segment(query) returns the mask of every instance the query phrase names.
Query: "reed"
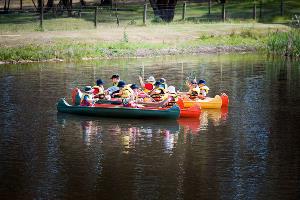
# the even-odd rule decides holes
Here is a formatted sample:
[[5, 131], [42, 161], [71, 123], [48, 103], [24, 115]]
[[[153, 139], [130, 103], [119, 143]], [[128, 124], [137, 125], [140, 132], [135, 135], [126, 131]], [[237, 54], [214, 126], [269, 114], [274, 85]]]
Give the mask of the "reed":
[[300, 30], [298, 29], [293, 29], [287, 32], [274, 32], [269, 34], [266, 43], [266, 47], [269, 53], [279, 55], [300, 58]]

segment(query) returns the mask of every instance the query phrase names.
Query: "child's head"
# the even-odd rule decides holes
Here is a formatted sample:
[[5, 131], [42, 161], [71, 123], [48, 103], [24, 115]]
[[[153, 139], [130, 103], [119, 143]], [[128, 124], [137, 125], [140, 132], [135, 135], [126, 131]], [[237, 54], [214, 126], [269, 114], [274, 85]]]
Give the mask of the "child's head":
[[176, 90], [174, 86], [169, 86], [167, 89], [168, 93], [171, 94], [176, 94]]
[[205, 86], [206, 85], [206, 81], [202, 79], [198, 81], [199, 88], [200, 87]]
[[139, 88], [138, 85], [134, 84], [133, 83], [130, 87], [135, 93], [138, 92]]
[[198, 87], [197, 86], [197, 81], [195, 79], [191, 81], [191, 86], [194, 88]]
[[96, 85], [100, 87], [101, 85], [102, 87], [104, 83], [105, 82], [101, 80], [103, 79], [99, 79], [96, 81]]
[[166, 79], [164, 78], [162, 78], [159, 80], [161, 84], [165, 84], [166, 83]]
[[154, 84], [155, 88], [159, 88], [161, 84], [159, 81], [156, 81]]
[[120, 82], [119, 80], [117, 87], [122, 88], [124, 88], [126, 84], [125, 82], [121, 80]]
[[114, 76], [113, 74], [111, 78], [113, 83], [115, 83], [119, 82], [120, 78], [121, 77], [117, 74], [114, 74]]

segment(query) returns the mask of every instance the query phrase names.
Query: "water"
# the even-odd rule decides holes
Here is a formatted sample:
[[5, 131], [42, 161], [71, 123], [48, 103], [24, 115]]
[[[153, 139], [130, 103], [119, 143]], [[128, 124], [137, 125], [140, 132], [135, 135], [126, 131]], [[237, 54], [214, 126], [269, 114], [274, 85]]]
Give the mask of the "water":
[[[1, 199], [231, 199], [299, 199], [300, 195], [300, 78], [300, 63], [256, 55], [239, 55], [171, 57], [148, 59], [136, 59], [75, 63], [52, 63], [0, 66], [0, 83], [1, 87], [0, 100], [0, 191]], [[71, 88], [91, 84], [98, 78], [102, 78], [109, 83], [109, 77], [117, 71], [125, 81], [137, 83], [137, 75], [161, 77], [167, 78], [168, 84], [184, 90], [184, 83], [187, 77], [205, 78], [210, 88], [210, 96], [226, 91], [230, 98], [230, 105], [228, 109], [216, 110], [203, 110], [199, 119], [160, 120], [111, 119], [70, 115], [57, 113], [55, 104], [60, 97], [69, 97]]]

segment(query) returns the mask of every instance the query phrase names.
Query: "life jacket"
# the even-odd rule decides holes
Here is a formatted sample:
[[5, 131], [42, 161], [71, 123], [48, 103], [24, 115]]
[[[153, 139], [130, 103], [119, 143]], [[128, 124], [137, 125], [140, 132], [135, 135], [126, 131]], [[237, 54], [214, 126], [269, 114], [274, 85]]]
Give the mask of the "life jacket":
[[125, 87], [120, 90], [121, 95], [122, 103], [124, 107], [135, 107], [136, 105], [134, 101], [134, 91], [129, 87], [131, 86], [127, 85]]
[[197, 98], [200, 92], [200, 89], [197, 87], [198, 88], [194, 88], [189, 91], [189, 98], [192, 99], [192, 100]]
[[94, 94], [94, 98], [104, 99], [105, 98], [104, 89], [103, 88], [98, 86], [94, 86], [93, 89], [94, 89], [93, 94]]
[[176, 103], [178, 100], [178, 95], [173, 93], [169, 94], [169, 101], [167, 105], [167, 107], [172, 107], [175, 103], [176, 105]]
[[120, 90], [121, 94], [121, 98], [124, 99], [125, 98], [129, 98], [133, 96], [134, 96], [134, 91], [129, 87], [131, 86], [126, 85], [128, 86], [126, 86]]
[[88, 99], [92, 99], [92, 98], [91, 94], [84, 93], [82, 96], [82, 99], [80, 105], [83, 106], [92, 106], [92, 103], [89, 102]]
[[199, 94], [201, 95], [206, 96], [209, 90], [209, 88], [205, 85], [201, 87], [200, 88], [200, 93]]
[[165, 93], [165, 90], [162, 88], [155, 88], [152, 90], [156, 92], [155, 93], [151, 95], [151, 99], [152, 98], [156, 101], [162, 101], [163, 100], [162, 96], [163, 97]]
[[144, 88], [144, 92], [147, 94], [148, 94], [154, 89], [154, 85], [151, 83], [146, 83]]
[[80, 105], [82, 98], [83, 95], [81, 91], [79, 90], [81, 89], [75, 88], [72, 90], [72, 101], [73, 105]]

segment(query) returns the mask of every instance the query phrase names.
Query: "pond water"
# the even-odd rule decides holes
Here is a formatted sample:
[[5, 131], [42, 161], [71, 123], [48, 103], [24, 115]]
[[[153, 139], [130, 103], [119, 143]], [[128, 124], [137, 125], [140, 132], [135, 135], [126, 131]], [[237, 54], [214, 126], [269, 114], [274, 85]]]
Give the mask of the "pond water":
[[[237, 54], [228, 55], [208, 55], [181, 57], [167, 57], [147, 59], [133, 59], [113, 60], [73, 63], [49, 63], [0, 66], [0, 83], [1, 87], [0, 100], [0, 191], [1, 199], [231, 199], [299, 199], [300, 193], [300, 63], [277, 58], [270, 58], [261, 55]], [[97, 78], [102, 78], [109, 84], [112, 73], [119, 73], [122, 79], [132, 83], [137, 83], [138, 75], [164, 77], [169, 85], [174, 85], [183, 91], [186, 77], [205, 78], [210, 88], [209, 96], [225, 92], [229, 95], [230, 104], [228, 109], [214, 110], [203, 110], [199, 119], [160, 120], [156, 119], [152, 120], [86, 117], [57, 113], [55, 104], [60, 97], [70, 97], [70, 90], [77, 86], [92, 85]]]

